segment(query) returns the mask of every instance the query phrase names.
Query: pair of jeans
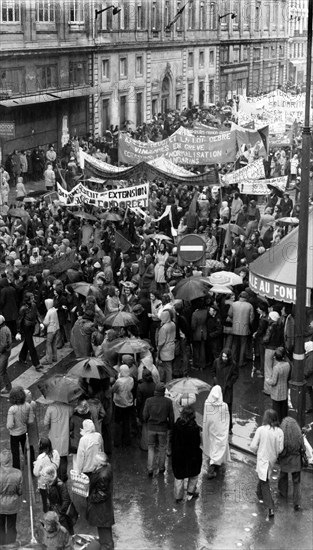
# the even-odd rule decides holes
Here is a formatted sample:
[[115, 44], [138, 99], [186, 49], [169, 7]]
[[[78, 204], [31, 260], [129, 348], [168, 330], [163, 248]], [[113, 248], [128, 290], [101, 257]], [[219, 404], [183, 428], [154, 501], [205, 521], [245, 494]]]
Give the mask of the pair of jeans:
[[154, 469], [164, 470], [165, 468], [166, 453], [167, 445], [167, 430], [164, 432], [159, 432], [153, 431], [148, 428], [148, 465], [147, 463], [148, 473], [153, 472]]
[[131, 414], [133, 410], [133, 407], [123, 407], [115, 406], [114, 439], [114, 445], [117, 446], [123, 445], [124, 446], [129, 446], [131, 443]]
[[163, 361], [161, 360], [158, 367], [160, 377], [160, 381], [166, 384], [172, 380], [172, 361]]
[[[184, 495], [184, 479], [178, 479], [174, 478], [174, 498], [177, 500], [183, 499]], [[198, 479], [198, 474], [197, 476], [191, 477], [187, 479], [187, 494], [191, 495], [195, 493]]]
[[65, 483], [68, 479], [67, 471], [68, 461], [68, 457], [66, 456], [61, 456], [60, 458], [60, 462], [58, 470], [58, 478]]
[[24, 325], [24, 342], [18, 358], [22, 361], [26, 361], [28, 352], [30, 353], [31, 358], [33, 366], [37, 366], [40, 364], [35, 346], [33, 340], [33, 336], [35, 328], [35, 325]]
[[10, 443], [12, 458], [12, 464], [13, 468], [21, 469], [20, 468], [20, 446], [21, 444], [22, 453], [24, 454], [25, 449], [26, 437], [26, 433], [23, 434], [14, 436], [12, 434], [10, 437]]
[[5, 388], [9, 393], [10, 389], [11, 391], [12, 385], [7, 372], [8, 363], [11, 351], [6, 351], [8, 352], [2, 352], [0, 355], [0, 389]]
[[[301, 478], [301, 471], [293, 472], [292, 471], [293, 491], [293, 506], [297, 506], [301, 504], [301, 484], [300, 486]], [[288, 472], [282, 472], [281, 470], [278, 482], [278, 487], [279, 491], [283, 497], [287, 498], [288, 494]]]
[[269, 480], [268, 476], [266, 481], [264, 481], [259, 479], [258, 481], [256, 494], [257, 493], [258, 500], [263, 500], [265, 507], [269, 509], [273, 509], [274, 508], [274, 504], [270, 488]]
[[2, 549], [2, 546], [15, 543], [17, 535], [16, 524], [17, 514], [0, 514], [0, 546]]
[[46, 342], [46, 360], [49, 364], [57, 361], [57, 337], [58, 331], [54, 331], [56, 332], [51, 332], [47, 333]]

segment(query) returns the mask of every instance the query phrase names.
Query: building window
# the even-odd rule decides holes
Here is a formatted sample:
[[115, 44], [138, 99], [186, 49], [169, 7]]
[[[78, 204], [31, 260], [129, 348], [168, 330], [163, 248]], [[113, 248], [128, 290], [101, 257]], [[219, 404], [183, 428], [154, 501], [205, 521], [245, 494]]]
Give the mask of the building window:
[[102, 62], [102, 79], [107, 80], [111, 79], [110, 78], [110, 60], [108, 59], [103, 59]]
[[271, 48], [271, 56], [272, 58], [276, 58], [276, 45], [272, 45]]
[[199, 21], [200, 30], [204, 30], [205, 28], [205, 22], [206, 24], [205, 15], [205, 5], [203, 1], [201, 1], [200, 4]]
[[260, 48], [253, 48], [253, 59], [256, 60], [260, 60]]
[[138, 76], [142, 76], [143, 74], [143, 57], [141, 56], [137, 56], [136, 59], [136, 75]]
[[229, 48], [226, 46], [222, 47], [221, 46], [220, 55], [220, 59], [221, 63], [228, 63], [229, 59]]
[[137, 29], [142, 29], [143, 27], [143, 9], [141, 4], [139, 4], [137, 5], [136, 18], [136, 23]]
[[181, 93], [177, 93], [176, 96], [176, 103], [175, 101], [176, 110], [180, 111], [181, 109]]
[[193, 68], [194, 66], [194, 56], [193, 52], [188, 52], [188, 68]]
[[260, 18], [261, 8], [259, 2], [255, 7], [255, 31], [260, 31]]
[[140, 126], [142, 123], [142, 115], [143, 99], [143, 95], [141, 92], [136, 94], [136, 122], [137, 126]]
[[199, 106], [202, 107], [204, 103], [205, 99], [205, 86], [204, 81], [200, 81], [199, 84]]
[[157, 107], [158, 101], [155, 97], [153, 100], [152, 98], [152, 114], [153, 116], [157, 114]]
[[[176, 24], [176, 30], [178, 31], [182, 31], [184, 26], [184, 10], [180, 16], [179, 16], [177, 21]], [[183, 6], [180, 0], [178, 0], [176, 6], [176, 14]]]
[[248, 49], [246, 45], [245, 45], [243, 46], [242, 47], [242, 61], [247, 61], [248, 59]]
[[169, 2], [168, 0], [165, 2], [164, 9], [164, 27], [167, 27], [169, 25], [170, 21], [170, 7]]
[[240, 57], [240, 51], [239, 47], [233, 47], [233, 62], [235, 63], [239, 63]]
[[265, 59], [269, 59], [270, 55], [269, 54], [269, 47], [267, 46], [263, 46], [263, 58]]
[[12, 68], [8, 69], [0, 69], [0, 95], [9, 96], [13, 93], [13, 94], [24, 93], [25, 91], [25, 78], [24, 69], [20, 68]]
[[188, 107], [190, 108], [192, 107], [194, 102], [193, 99], [193, 93], [194, 87], [193, 83], [188, 83]]
[[84, 21], [84, 0], [71, 0], [70, 3], [70, 22], [73, 23], [83, 23]]
[[119, 107], [120, 115], [120, 128], [123, 129], [127, 119], [127, 112], [126, 114], [127, 106], [127, 97], [126, 95], [122, 95], [121, 97], [120, 95], [120, 103]]
[[54, 22], [55, 20], [55, 4], [54, 0], [37, 0], [36, 13], [36, 21], [39, 22]]
[[88, 72], [87, 63], [86, 61], [84, 62], [70, 62], [69, 65], [69, 79], [70, 85], [84, 85], [88, 84]]
[[37, 81], [37, 90], [43, 90], [51, 88], [56, 88], [58, 83], [57, 80], [57, 65], [49, 65], [45, 66], [41, 66], [37, 67], [36, 71]]
[[124, 30], [128, 28], [128, 5], [123, 6], [122, 4], [120, 7], [120, 10], [122, 11], [119, 12], [118, 17], [118, 25], [120, 30]]
[[193, 29], [194, 27], [194, 6], [193, 2], [189, 2], [188, 11], [188, 29]]
[[127, 77], [127, 58], [125, 57], [121, 57], [119, 61], [119, 66], [120, 70], [119, 71], [120, 77]]
[[214, 81], [215, 80], [211, 79], [209, 81], [209, 103], [214, 103]]
[[200, 50], [199, 53], [199, 68], [203, 68], [205, 63], [205, 54], [204, 50]]
[[215, 54], [214, 50], [210, 50], [209, 53], [209, 63], [210, 65], [214, 65], [215, 63]]
[[20, 22], [21, 19], [20, 2], [19, 0], [2, 0], [0, 1], [1, 11], [1, 22], [4, 23], [11, 23]]
[[152, 30], [156, 30], [157, 28], [157, 5], [156, 1], [153, 1], [151, 11], [151, 20]]
[[102, 103], [102, 127], [104, 131], [109, 129], [111, 121], [110, 120], [110, 100], [108, 99], [104, 99]]
[[217, 14], [216, 3], [214, 2], [210, 2], [209, 7], [209, 9], [208, 28], [212, 30], [216, 30], [217, 26]]

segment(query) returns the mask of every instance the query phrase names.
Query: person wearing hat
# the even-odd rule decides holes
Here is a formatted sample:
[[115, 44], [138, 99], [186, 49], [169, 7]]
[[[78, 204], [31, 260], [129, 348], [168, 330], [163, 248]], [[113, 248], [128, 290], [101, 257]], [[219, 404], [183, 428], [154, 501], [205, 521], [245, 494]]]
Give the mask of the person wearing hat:
[[[168, 432], [171, 432], [174, 421], [174, 416], [173, 405], [171, 399], [165, 397], [165, 385], [159, 382], [155, 387], [154, 396], [147, 399], [145, 403], [142, 415], [142, 420], [148, 424], [148, 459], [147, 464], [148, 476], [152, 477], [155, 469], [158, 469], [160, 474], [165, 473], [165, 465], [167, 442]], [[158, 458], [158, 463], [156, 463], [156, 455]]]
[[305, 353], [304, 378], [305, 378], [307, 390], [310, 400], [310, 404], [309, 408], [304, 412], [307, 414], [313, 413], [313, 341], [309, 341], [304, 343]]
[[290, 377], [291, 369], [290, 363], [286, 359], [285, 349], [282, 347], [278, 347], [275, 351], [272, 375], [266, 381], [270, 387], [270, 393], [272, 401], [272, 409], [276, 411], [280, 423], [288, 414], [288, 382]]
[[240, 368], [245, 365], [247, 361], [247, 354], [248, 338], [250, 334], [250, 330], [254, 317], [254, 313], [253, 306], [248, 302], [249, 296], [246, 291], [242, 291], [239, 296], [239, 299], [231, 304], [228, 313], [228, 317], [232, 322], [232, 330], [233, 338], [232, 351], [234, 360]]
[[291, 216], [291, 213], [293, 209], [293, 202], [291, 198], [290, 200], [290, 196], [288, 192], [284, 192], [283, 196], [280, 201], [279, 205], [281, 209], [281, 217], [286, 217]]
[[107, 550], [113, 550], [114, 546], [112, 531], [112, 526], [115, 522], [113, 504], [113, 480], [112, 469], [107, 456], [104, 452], [98, 452], [95, 457], [94, 462], [94, 468], [89, 477], [90, 481], [89, 495], [87, 501], [86, 519], [91, 526], [97, 527], [99, 537], [100, 549]]
[[44, 516], [43, 520], [40, 520], [38, 524], [35, 529], [35, 537], [38, 543], [42, 545], [45, 550], [70, 550], [71, 546], [70, 540], [70, 536], [67, 530], [61, 525], [60, 525], [57, 513], [53, 511], [48, 511]]
[[6, 545], [13, 545], [16, 541], [17, 534], [16, 527], [17, 514], [20, 508], [22, 492], [22, 474], [20, 470], [11, 466], [11, 454], [9, 450], [2, 448], [0, 455], [0, 547], [2, 548]]
[[275, 352], [277, 348], [282, 347], [284, 343], [284, 338], [283, 325], [281, 321], [279, 313], [276, 311], [270, 311], [268, 317], [268, 326], [265, 334], [263, 338], [263, 344], [265, 348], [264, 361], [264, 387], [263, 392], [267, 395], [271, 395], [271, 387], [268, 382], [268, 379], [271, 379], [273, 370]]

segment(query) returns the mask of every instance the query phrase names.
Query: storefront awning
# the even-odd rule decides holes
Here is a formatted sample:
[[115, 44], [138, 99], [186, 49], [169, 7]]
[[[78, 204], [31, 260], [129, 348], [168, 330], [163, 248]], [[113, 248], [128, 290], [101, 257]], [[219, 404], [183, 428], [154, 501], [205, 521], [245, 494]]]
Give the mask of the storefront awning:
[[96, 92], [95, 91], [94, 88], [88, 87], [83, 88], [78, 88], [47, 93], [43, 93], [34, 95], [20, 97], [8, 99], [0, 101], [0, 106], [8, 108], [17, 107], [21, 106], [26, 105], [56, 101], [60, 100], [86, 96]]
[[[253, 291], [262, 296], [289, 303], [296, 303], [296, 285], [298, 250], [298, 227], [293, 230], [277, 244], [269, 249], [249, 265], [249, 286]], [[311, 208], [309, 214], [308, 242], [307, 255], [307, 294], [306, 305], [310, 306], [310, 297], [313, 286], [313, 208]]]

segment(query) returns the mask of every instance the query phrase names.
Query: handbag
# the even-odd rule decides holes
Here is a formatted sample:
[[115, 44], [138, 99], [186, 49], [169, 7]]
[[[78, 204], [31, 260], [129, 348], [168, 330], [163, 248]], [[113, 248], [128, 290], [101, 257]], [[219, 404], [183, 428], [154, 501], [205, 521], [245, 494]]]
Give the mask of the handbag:
[[70, 476], [72, 483], [72, 492], [81, 496], [88, 497], [89, 493], [89, 487], [90, 483], [89, 478], [88, 476], [82, 473], [80, 474], [74, 470], [70, 470]]
[[308, 462], [308, 458], [306, 453], [306, 449], [305, 448], [304, 443], [302, 443], [300, 449], [301, 467], [302, 468], [308, 468], [309, 463]]

